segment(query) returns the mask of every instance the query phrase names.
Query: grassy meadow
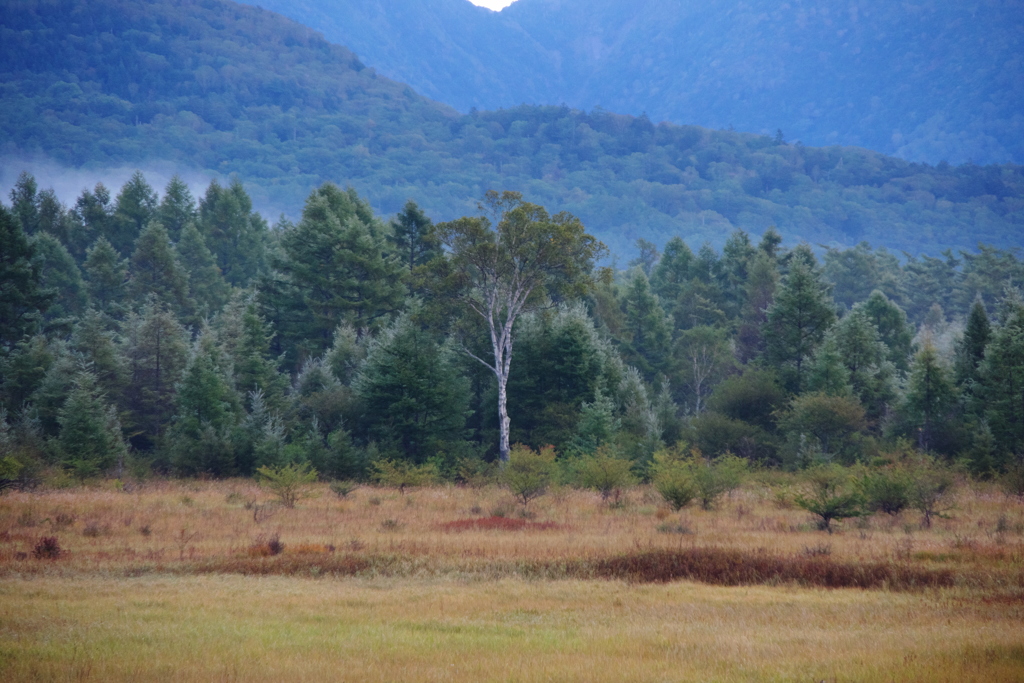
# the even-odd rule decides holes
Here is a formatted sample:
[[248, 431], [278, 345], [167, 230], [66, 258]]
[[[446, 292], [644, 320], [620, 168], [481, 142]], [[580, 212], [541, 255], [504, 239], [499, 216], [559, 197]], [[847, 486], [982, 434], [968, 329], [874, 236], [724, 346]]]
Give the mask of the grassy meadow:
[[293, 508], [282, 507], [250, 480], [149, 482], [8, 493], [0, 498], [0, 680], [304, 680], [415, 681], [652, 680], [1024, 680], [1024, 504], [982, 484], [961, 484], [953, 510], [926, 530], [915, 512], [847, 519], [831, 535], [818, 530], [808, 514], [790, 504], [800, 482], [775, 474], [770, 480], [752, 480], [707, 511], [692, 506], [672, 513], [652, 490], [638, 486], [607, 502], [592, 492], [557, 488], [523, 508], [503, 488], [439, 486], [405, 491], [364, 486], [341, 498], [322, 484]]

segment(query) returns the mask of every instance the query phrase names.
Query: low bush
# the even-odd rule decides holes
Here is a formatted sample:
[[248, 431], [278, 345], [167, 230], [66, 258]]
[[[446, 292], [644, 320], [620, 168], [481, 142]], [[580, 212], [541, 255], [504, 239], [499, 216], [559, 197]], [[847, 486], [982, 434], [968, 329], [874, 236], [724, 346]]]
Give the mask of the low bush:
[[63, 553], [56, 536], [41, 537], [33, 549], [32, 555], [37, 559], [47, 559], [54, 560], [60, 558]]
[[517, 443], [511, 449], [508, 462], [504, 464], [500, 477], [501, 481], [525, 506], [533, 499], [543, 494], [551, 483], [556, 470], [554, 448], [550, 446], [543, 447], [538, 451], [534, 451], [527, 446]]

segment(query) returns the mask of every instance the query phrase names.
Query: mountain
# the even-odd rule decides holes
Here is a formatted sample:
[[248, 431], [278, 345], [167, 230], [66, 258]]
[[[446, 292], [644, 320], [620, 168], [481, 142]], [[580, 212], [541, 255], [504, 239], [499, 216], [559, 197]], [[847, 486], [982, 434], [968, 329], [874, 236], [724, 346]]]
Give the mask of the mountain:
[[562, 104], [589, 110], [595, 107], [633, 115], [647, 114], [652, 120], [774, 134], [778, 129], [808, 145], [857, 145], [920, 162], [1024, 163], [1024, 3], [1019, 0], [888, 2], [884, 0], [848, 0], [843, 2], [744, 0], [519, 0], [497, 14], [458, 0], [257, 0], [259, 4], [323, 31], [328, 39], [344, 44], [386, 74], [463, 111], [514, 106], [521, 103]]
[[382, 214], [396, 213], [411, 197], [436, 221], [473, 213], [486, 189], [519, 190], [531, 201], [575, 214], [616, 253], [627, 254], [638, 237], [659, 243], [678, 233], [696, 247], [706, 240], [719, 247], [734, 228], [759, 233], [774, 224], [786, 239], [843, 247], [865, 240], [881, 247], [934, 254], [945, 248], [974, 248], [979, 241], [1002, 247], [1019, 247], [1024, 214], [1024, 175], [1020, 166], [926, 166], [855, 147], [809, 147], [770, 136], [652, 122], [649, 118], [555, 106], [526, 106], [461, 114], [377, 73], [346, 48], [334, 45], [312, 30], [266, 10], [219, 0], [8, 0], [0, 4], [0, 161], [8, 166], [27, 155], [42, 155], [70, 168], [100, 169], [129, 164], [144, 168], [164, 161], [216, 176], [237, 175], [258, 204], [297, 217], [310, 190], [326, 180], [353, 187]]

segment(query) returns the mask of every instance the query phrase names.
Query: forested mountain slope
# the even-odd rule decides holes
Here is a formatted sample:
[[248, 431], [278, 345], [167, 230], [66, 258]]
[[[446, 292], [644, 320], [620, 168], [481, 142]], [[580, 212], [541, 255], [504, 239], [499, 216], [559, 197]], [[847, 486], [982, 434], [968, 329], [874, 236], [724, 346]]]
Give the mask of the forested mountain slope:
[[991, 163], [1024, 160], [1024, 98], [1022, 52], [1024, 5], [1018, 0], [959, 2], [932, 0], [911, 4], [869, 0], [829, 3], [802, 0], [780, 4], [769, 0], [519, 0], [498, 14], [484, 11], [463, 0], [252, 0], [324, 32], [329, 39], [346, 45], [385, 73], [464, 111], [532, 103], [604, 109], [679, 123], [773, 134], [777, 128], [809, 145], [858, 145], [917, 161]]
[[774, 223], [785, 238], [841, 246], [865, 240], [891, 249], [935, 253], [946, 247], [972, 248], [979, 242], [1018, 247], [1024, 215], [1024, 180], [1019, 166], [922, 166], [854, 147], [811, 148], [768, 136], [672, 125], [596, 110], [588, 113], [566, 107], [525, 107], [461, 115], [367, 69], [349, 50], [330, 44], [310, 30], [266, 11], [219, 0], [192, 1], [61, 0], [2, 4], [0, 33], [0, 149], [9, 160], [20, 154], [45, 154], [68, 166], [94, 168], [168, 160], [215, 175], [238, 175], [259, 206], [296, 215], [309, 190], [326, 180], [355, 187], [380, 213], [395, 213], [411, 197], [438, 221], [470, 213], [487, 189], [514, 189], [554, 211], [570, 210], [617, 253], [626, 254], [638, 237], [661, 243], [677, 233], [696, 246], [707, 239], [718, 246], [737, 227], [759, 234]]

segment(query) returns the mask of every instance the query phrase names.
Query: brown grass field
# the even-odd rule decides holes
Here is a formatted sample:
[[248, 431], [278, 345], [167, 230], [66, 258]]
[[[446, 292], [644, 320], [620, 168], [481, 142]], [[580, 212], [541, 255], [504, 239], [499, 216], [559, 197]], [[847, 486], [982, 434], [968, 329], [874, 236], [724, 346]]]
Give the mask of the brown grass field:
[[709, 511], [691, 507], [672, 514], [651, 489], [635, 487], [611, 505], [592, 492], [558, 488], [523, 508], [502, 488], [434, 487], [407, 491], [362, 487], [341, 500], [322, 485], [293, 509], [281, 507], [251, 481], [153, 481], [122, 488], [112, 483], [66, 489], [8, 493], [0, 498], [0, 681], [96, 680], [609, 681], [745, 680], [847, 681], [1024, 681], [1024, 504], [985, 485], [962, 484], [953, 511], [924, 530], [915, 512], [847, 520], [831, 535], [817, 530], [808, 514], [787, 504], [799, 483], [782, 475], [750, 482]]

